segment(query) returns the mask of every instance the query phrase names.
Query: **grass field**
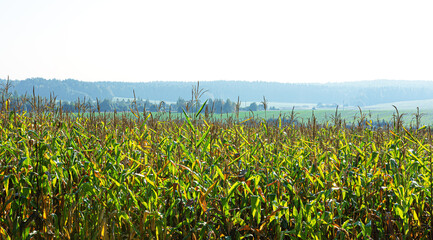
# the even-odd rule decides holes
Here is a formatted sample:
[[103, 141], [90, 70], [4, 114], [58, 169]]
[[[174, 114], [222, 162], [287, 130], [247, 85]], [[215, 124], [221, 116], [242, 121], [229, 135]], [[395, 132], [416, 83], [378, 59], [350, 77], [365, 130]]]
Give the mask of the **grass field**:
[[[259, 119], [276, 119], [281, 118], [284, 120], [289, 120], [293, 114], [297, 122], [302, 123], [302, 122], [306, 123], [313, 118], [313, 114], [317, 122], [322, 124], [331, 123], [335, 117], [336, 109], [319, 109], [315, 110], [307, 109], [296, 109], [292, 110], [274, 110], [249, 112], [245, 111], [239, 112], [239, 122], [253, 117]], [[373, 122], [381, 122], [392, 123], [393, 120], [397, 113], [395, 109], [370, 109], [360, 110], [353, 107], [347, 110], [338, 110], [337, 115], [349, 125], [353, 123], [356, 124], [359, 120], [362, 114], [366, 120]], [[404, 124], [408, 128], [416, 124], [416, 120], [417, 108], [413, 109], [405, 109], [399, 110], [398, 114], [401, 115], [401, 120]], [[164, 119], [185, 119], [184, 114], [175, 112], [169, 114], [168, 112], [153, 112], [152, 117], [163, 120]], [[428, 108], [420, 110], [419, 114], [422, 115], [420, 122], [423, 125], [433, 125], [433, 109]], [[225, 113], [221, 114], [212, 114], [210, 118], [216, 120], [231, 119], [236, 120], [237, 118], [235, 113]], [[132, 112], [125, 112], [126, 116], [133, 117]], [[123, 113], [118, 113], [120, 117]]]
[[[134, 112], [127, 116], [119, 114], [115, 117], [102, 114], [68, 114], [54, 108], [23, 114], [8, 111], [6, 103], [0, 115], [0, 235], [3, 239], [274, 239], [424, 239], [432, 237], [433, 214], [432, 183], [432, 136], [430, 127], [416, 129], [404, 128], [404, 124], [399, 117], [390, 125], [372, 129], [361, 116], [351, 128], [343, 124], [346, 112], [324, 124], [311, 118], [293, 125], [284, 121], [266, 122], [260, 119], [266, 113], [262, 112], [252, 120], [246, 115], [241, 116], [242, 122], [234, 121], [235, 117], [220, 119], [210, 116], [184, 114], [182, 119], [152, 116]], [[318, 111], [313, 112], [318, 119], [335, 111]], [[298, 118], [311, 117], [311, 111], [300, 112]], [[268, 111], [266, 117], [270, 117], [275, 113]]]

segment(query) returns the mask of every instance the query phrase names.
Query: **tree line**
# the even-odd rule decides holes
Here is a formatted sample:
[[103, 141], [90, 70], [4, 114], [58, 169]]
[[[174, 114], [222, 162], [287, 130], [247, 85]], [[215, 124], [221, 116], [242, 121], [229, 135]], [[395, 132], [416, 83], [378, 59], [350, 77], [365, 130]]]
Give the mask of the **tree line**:
[[[433, 81], [408, 81], [378, 80], [370, 81], [339, 83], [309, 84], [232, 81], [211, 81], [201, 82], [200, 86], [209, 91], [203, 95], [203, 99], [235, 99], [239, 96], [244, 101], [257, 101], [263, 95], [268, 96], [271, 102], [304, 103], [321, 103], [325, 105], [333, 104], [355, 106], [363, 106], [400, 101], [407, 101], [431, 99], [433, 90]], [[191, 95], [191, 86], [197, 82], [143, 82], [139, 83], [125, 82], [87, 82], [70, 79], [63, 80], [36, 78], [21, 80], [10, 80], [14, 88], [10, 91], [16, 95], [35, 94], [44, 97], [49, 97], [51, 93], [57, 94], [59, 100], [74, 101], [79, 98], [84, 98], [94, 100], [99, 99], [130, 98], [134, 88], [137, 98], [175, 102], [180, 98], [189, 99]], [[7, 81], [0, 78], [0, 83]]]
[[[235, 102], [229, 99], [209, 99], [202, 101], [187, 100], [180, 98], [174, 103], [168, 103], [164, 101], [157, 102], [143, 99], [118, 99], [90, 100], [85, 98], [72, 101], [67, 101], [57, 100], [55, 96], [48, 98], [33, 96], [9, 94], [8, 99], [8, 107], [13, 110], [18, 111], [25, 111], [29, 112], [35, 109], [39, 102], [52, 102], [52, 107], [60, 108], [64, 111], [71, 112], [76, 112], [84, 110], [88, 111], [111, 112], [128, 112], [132, 109], [141, 111], [154, 112], [175, 112], [182, 113], [183, 111], [191, 113], [192, 112], [198, 112], [201, 107], [210, 113], [234, 113], [238, 107], [239, 111], [256, 111], [265, 110], [265, 107], [263, 103], [252, 102], [247, 106], [241, 107], [239, 102]], [[0, 107], [4, 107], [6, 102], [1, 102]]]

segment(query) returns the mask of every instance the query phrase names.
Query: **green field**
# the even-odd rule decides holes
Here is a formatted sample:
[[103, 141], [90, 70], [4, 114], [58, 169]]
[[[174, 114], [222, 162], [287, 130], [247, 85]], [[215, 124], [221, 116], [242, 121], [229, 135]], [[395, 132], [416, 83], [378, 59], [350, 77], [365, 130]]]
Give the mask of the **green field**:
[[[209, 114], [209, 118], [215, 120], [220, 120], [229, 119], [243, 121], [250, 118], [261, 119], [275, 119], [290, 120], [292, 115], [294, 116], [296, 121], [300, 123], [306, 123], [314, 117], [318, 123], [323, 124], [327, 123], [331, 124], [336, 115], [336, 109], [319, 109], [315, 110], [307, 109], [296, 109], [292, 110], [280, 110], [256, 111], [252, 112], [244, 111], [239, 112], [239, 118], [237, 118], [235, 113]], [[337, 115], [349, 125], [353, 123], [357, 124], [361, 117], [361, 113], [365, 120], [373, 122], [372, 123], [385, 121], [387, 123], [392, 123], [397, 113], [395, 109], [382, 109], [376, 110], [361, 109], [361, 111], [352, 107], [350, 110], [338, 110]], [[416, 120], [417, 108], [413, 109], [406, 109], [398, 110], [398, 114], [401, 115], [401, 120], [407, 128], [416, 125]], [[173, 119], [185, 119], [185, 115], [182, 113], [172, 112], [174, 113], [162, 112], [152, 112], [152, 117], [160, 120]], [[419, 110], [421, 115], [420, 124], [423, 125], [433, 125], [433, 108]], [[131, 112], [126, 112], [116, 114], [120, 116], [124, 115], [128, 117], [135, 117]], [[107, 116], [112, 116], [114, 113], [106, 113]], [[201, 118], [203, 118], [205, 114], [201, 113]], [[144, 113], [138, 113], [142, 115]]]
[[[361, 109], [361, 113], [358, 109], [351, 109], [349, 110], [338, 110], [337, 114], [340, 114], [341, 119], [343, 119], [348, 123], [357, 123], [362, 115], [364, 115], [366, 120], [370, 120], [374, 122], [380, 121], [391, 122], [393, 121], [393, 117], [397, 114], [395, 110], [366, 110]], [[336, 109], [301, 110], [295, 110], [294, 111], [300, 122], [304, 121], [305, 122], [312, 118], [313, 113], [318, 122], [323, 123], [331, 123], [335, 117]], [[410, 125], [415, 123], [415, 115], [417, 112], [416, 108], [412, 110], [402, 109], [404, 110], [399, 110], [399, 114], [402, 115], [402, 120], [406, 125]], [[420, 110], [420, 114], [422, 114], [421, 123], [425, 125], [433, 125], [433, 109], [428, 109], [426, 110]], [[280, 115], [286, 118], [290, 118], [292, 111], [267, 111], [266, 116], [268, 118], [278, 118]], [[264, 118], [266, 113], [263, 111], [254, 114], [259, 117]], [[251, 115], [251, 113], [246, 112], [239, 116], [247, 117]]]
[[[0, 115], [0, 238], [5, 239], [395, 239], [425, 239], [432, 236], [433, 219], [432, 178], [432, 136], [430, 127], [407, 130], [401, 121], [375, 130], [361, 121], [348, 129], [339, 117], [328, 124], [311, 121], [311, 111], [297, 111], [303, 120], [294, 125], [280, 120], [274, 123], [262, 121], [266, 112], [255, 113], [255, 119], [249, 119], [248, 113], [242, 113], [240, 122], [226, 115], [201, 116], [197, 115], [154, 116], [135, 113], [108, 115], [91, 113], [83, 114], [68, 114], [52, 107], [40, 112], [20, 113], [10, 112], [6, 107]], [[335, 111], [316, 110], [313, 114], [319, 119], [323, 119]], [[342, 111], [341, 118], [352, 118], [356, 111]], [[281, 113], [268, 111], [265, 118], [276, 117]], [[383, 112], [384, 116], [390, 116], [393, 112]]]

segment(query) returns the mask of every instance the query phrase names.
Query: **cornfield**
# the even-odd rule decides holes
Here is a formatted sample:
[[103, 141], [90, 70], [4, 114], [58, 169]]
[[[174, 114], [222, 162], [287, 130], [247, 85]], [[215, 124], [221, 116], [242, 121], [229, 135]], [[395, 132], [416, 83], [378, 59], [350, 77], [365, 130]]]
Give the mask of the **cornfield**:
[[400, 123], [379, 128], [372, 127], [368, 119], [362, 119], [356, 126], [346, 127], [336, 117], [334, 122], [325, 124], [316, 122], [314, 116], [300, 125], [279, 120], [271, 122], [256, 118], [216, 120], [202, 114], [185, 114], [183, 119], [159, 119], [146, 112], [141, 113], [132, 109], [133, 118], [120, 114], [86, 113], [70, 114], [52, 105], [35, 101], [34, 109], [27, 113], [8, 109], [7, 100], [0, 115], [0, 239], [253, 239], [424, 239], [432, 237], [432, 135], [429, 127], [407, 129]]

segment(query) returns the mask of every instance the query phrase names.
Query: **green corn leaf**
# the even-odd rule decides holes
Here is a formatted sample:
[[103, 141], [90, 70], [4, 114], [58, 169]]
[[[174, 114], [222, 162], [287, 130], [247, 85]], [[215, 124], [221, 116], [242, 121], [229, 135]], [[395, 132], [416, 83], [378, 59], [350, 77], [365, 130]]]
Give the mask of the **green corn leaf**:
[[197, 118], [200, 114], [205, 106], [208, 100], [206, 100], [202, 105], [198, 112], [195, 114], [195, 118]]
[[185, 111], [184, 109], [183, 111], [184, 115], [187, 121], [188, 125], [192, 131], [193, 132], [195, 133], [196, 132], [194, 127], [188, 115]]
[[257, 225], [260, 225], [261, 217], [261, 207], [260, 200], [259, 196], [255, 195], [251, 195], [253, 196], [250, 196], [251, 202], [251, 208], [253, 217], [255, 220]]

